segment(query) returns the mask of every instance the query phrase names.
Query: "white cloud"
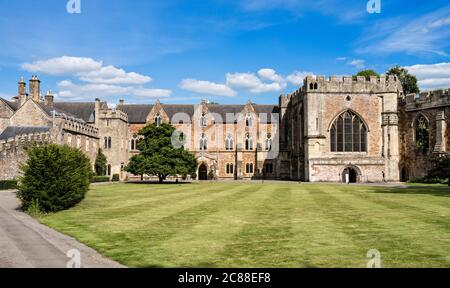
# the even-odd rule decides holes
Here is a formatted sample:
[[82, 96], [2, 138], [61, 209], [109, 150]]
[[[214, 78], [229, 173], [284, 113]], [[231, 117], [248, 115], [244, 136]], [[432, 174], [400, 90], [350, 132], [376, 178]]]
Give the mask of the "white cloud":
[[50, 75], [68, 75], [86, 72], [89, 72], [101, 69], [102, 65], [102, 62], [96, 61], [91, 58], [73, 57], [65, 56], [43, 60], [36, 61], [32, 63], [25, 63], [21, 65], [22, 69], [29, 72], [36, 73], [38, 72]]
[[286, 80], [292, 84], [296, 86], [300, 86], [303, 84], [304, 80], [307, 76], [315, 76], [314, 73], [310, 72], [299, 72], [297, 71], [287, 76]]
[[151, 77], [134, 72], [127, 72], [123, 69], [112, 66], [103, 66], [103, 62], [88, 58], [64, 56], [45, 60], [36, 61], [32, 63], [25, 63], [21, 65], [22, 69], [34, 73], [39, 72], [45, 74], [57, 76], [72, 76], [85, 83], [76, 83], [72, 80], [65, 80], [58, 83], [59, 91], [59, 97], [73, 100], [88, 99], [92, 99], [97, 97], [120, 96], [124, 96], [128, 95], [132, 96], [153, 98], [164, 97], [169, 97], [173, 91], [165, 89], [151, 89], [141, 86], [152, 81]]
[[172, 91], [163, 89], [148, 89], [140, 87], [128, 86], [123, 86], [107, 84], [80, 84], [74, 83], [70, 80], [63, 80], [57, 84], [59, 89], [58, 95], [60, 98], [64, 98], [72, 100], [76, 100], [93, 99], [99, 97], [124, 96], [134, 96], [148, 98], [163, 98], [171, 96]]
[[262, 69], [258, 71], [258, 75], [263, 79], [268, 80], [279, 83], [284, 82], [284, 81], [283, 77], [282, 77], [276, 73], [276, 71], [272, 69], [266, 68], [267, 69]]
[[358, 69], [362, 69], [365, 68], [365, 61], [360, 59], [354, 59], [356, 60], [352, 60], [347, 63], [349, 65], [353, 66]]
[[91, 83], [117, 84], [129, 84], [134, 85], [145, 84], [151, 82], [152, 78], [148, 76], [143, 75], [133, 72], [128, 73], [123, 70], [110, 65], [110, 66], [103, 67], [97, 70], [79, 74], [80, 80]]
[[361, 39], [358, 44], [359, 47], [358, 52], [369, 53], [407, 53], [416, 55], [419, 53], [428, 53], [449, 56], [445, 50], [449, 48], [450, 27], [450, 6], [445, 7], [419, 17], [411, 19], [407, 19], [400, 17], [393, 19], [384, 20], [373, 25], [364, 33], [365, 37]]
[[411, 74], [415, 75], [418, 79], [418, 83], [421, 89], [425, 89], [450, 88], [450, 62], [445, 63], [440, 63], [425, 65], [416, 65], [405, 67]]
[[277, 73], [274, 69], [269, 68], [265, 68], [253, 73], [249, 72], [243, 73], [238, 72], [226, 74], [226, 84], [218, 84], [213, 82], [190, 79], [184, 79], [180, 85], [180, 88], [202, 94], [208, 94], [222, 96], [236, 96], [237, 94], [236, 89], [246, 90], [253, 94], [270, 93], [280, 92], [286, 88], [289, 83], [296, 86], [302, 85], [305, 77], [314, 74], [310, 72], [301, 72], [297, 71], [285, 77]]
[[[284, 78], [277, 74], [275, 70], [271, 69], [262, 69], [258, 71], [259, 78], [256, 74], [252, 73], [228, 73], [226, 76], [226, 81], [228, 86], [236, 88], [246, 89], [255, 94], [271, 92], [278, 92], [282, 90], [286, 87], [286, 82]], [[266, 83], [262, 81], [262, 79], [269, 80], [273, 81], [270, 83]]]
[[347, 59], [347, 57], [337, 57], [336, 60], [339, 61], [346, 61]]
[[136, 96], [140, 97], [157, 98], [161, 98], [170, 97], [172, 93], [172, 91], [167, 89], [152, 89], [138, 88], [140, 89], [135, 89], [133, 93]]
[[218, 96], [223, 96], [232, 97], [237, 95], [236, 91], [224, 84], [220, 84], [212, 82], [193, 79], [185, 79], [180, 83], [180, 88], [190, 91], [202, 94], [208, 94]]

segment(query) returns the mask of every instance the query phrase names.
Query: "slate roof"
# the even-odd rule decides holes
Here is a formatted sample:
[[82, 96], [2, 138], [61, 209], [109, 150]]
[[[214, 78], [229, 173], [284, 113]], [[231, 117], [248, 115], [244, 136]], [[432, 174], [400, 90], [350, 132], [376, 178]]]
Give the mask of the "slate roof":
[[121, 105], [117, 105], [116, 109], [120, 110], [128, 114], [129, 124], [145, 123], [148, 115], [152, 109], [154, 105], [148, 105], [150, 104], [142, 105], [128, 104], [125, 104]]
[[0, 140], [6, 140], [10, 138], [13, 138], [19, 135], [24, 135], [34, 133], [41, 133], [50, 131], [51, 127], [28, 127], [8, 126], [0, 135]]
[[9, 101], [3, 98], [0, 98], [0, 100], [1, 100], [7, 104], [13, 111], [15, 111], [19, 108], [19, 104], [15, 102]]
[[[62, 113], [76, 117], [88, 123], [92, 123], [95, 122], [95, 102], [55, 102], [54, 107], [57, 112]], [[100, 105], [105, 105], [106, 103], [104, 102]]]

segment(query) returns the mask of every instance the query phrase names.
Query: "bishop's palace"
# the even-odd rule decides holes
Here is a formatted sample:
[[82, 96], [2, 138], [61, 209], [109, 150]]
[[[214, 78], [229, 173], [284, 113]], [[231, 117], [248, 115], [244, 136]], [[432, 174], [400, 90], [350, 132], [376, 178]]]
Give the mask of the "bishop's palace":
[[41, 98], [40, 81], [37, 76], [32, 76], [27, 91], [27, 84], [21, 79], [18, 84], [18, 94], [10, 99], [0, 99], [0, 180], [13, 179], [20, 175], [19, 166], [26, 158], [23, 148], [29, 142], [48, 142], [67, 145], [81, 149], [94, 163], [98, 149], [102, 148], [107, 158], [107, 175], [119, 174], [122, 180], [134, 179], [124, 169], [130, 158], [137, 153], [138, 130], [152, 123], [170, 123], [185, 135], [185, 148], [195, 153], [198, 163], [197, 180], [206, 180], [210, 174], [221, 180], [270, 179], [307, 181], [314, 182], [380, 182], [385, 181], [396, 182], [423, 177], [430, 167], [433, 156], [447, 153], [450, 146], [447, 129], [450, 119], [450, 89], [422, 93], [418, 95], [404, 95], [399, 80], [395, 77], [331, 77], [307, 77], [302, 87], [291, 94], [279, 96], [278, 105], [259, 105], [250, 102], [244, 105], [222, 105], [203, 102], [196, 105], [169, 105], [158, 102], [145, 105], [133, 105], [121, 100], [113, 109], [99, 99], [86, 103], [55, 102], [51, 91]]

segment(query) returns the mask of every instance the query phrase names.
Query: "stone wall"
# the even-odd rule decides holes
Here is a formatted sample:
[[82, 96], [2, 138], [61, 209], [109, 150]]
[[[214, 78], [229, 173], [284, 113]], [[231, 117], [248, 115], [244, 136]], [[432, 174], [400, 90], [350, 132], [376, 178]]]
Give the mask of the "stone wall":
[[26, 161], [26, 154], [24, 150], [25, 146], [31, 143], [43, 143], [51, 141], [51, 133], [41, 133], [39, 134], [20, 135], [15, 138], [9, 139], [5, 141], [0, 141], [0, 180], [7, 180], [16, 179], [20, 174], [20, 165]]
[[[450, 90], [446, 90], [440, 90], [423, 92], [418, 95], [412, 94], [407, 96], [401, 101], [399, 106], [400, 114], [399, 118], [401, 135], [400, 139], [401, 151], [401, 157], [400, 168], [402, 172], [403, 180], [423, 178], [432, 167], [432, 159], [440, 155], [449, 153], [450, 141], [447, 130], [450, 124]], [[429, 145], [426, 154], [418, 150], [416, 144], [416, 119], [421, 114], [428, 122]]]

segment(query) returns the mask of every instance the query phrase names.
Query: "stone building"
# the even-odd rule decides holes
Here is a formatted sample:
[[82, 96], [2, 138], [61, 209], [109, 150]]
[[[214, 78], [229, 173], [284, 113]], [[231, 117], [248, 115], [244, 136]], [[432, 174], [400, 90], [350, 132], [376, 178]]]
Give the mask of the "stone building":
[[416, 95], [414, 94], [408, 95], [400, 100], [399, 106], [400, 116], [400, 129], [402, 132], [400, 135], [401, 154], [400, 171], [402, 182], [411, 179], [423, 178], [431, 167], [432, 159], [439, 155], [448, 154], [450, 149], [450, 140], [448, 136], [448, 128], [450, 124], [450, 89], [425, 92]]
[[112, 109], [98, 99], [86, 103], [55, 102], [50, 91], [42, 100], [39, 79], [34, 75], [30, 81], [29, 95], [23, 78], [19, 81], [18, 94], [10, 100], [0, 99], [0, 179], [9, 179], [18, 176], [17, 163], [24, 160], [22, 143], [32, 141], [48, 141], [80, 148], [87, 154], [93, 163], [99, 147], [103, 150], [108, 162], [107, 167], [108, 175], [119, 174], [122, 180], [138, 178], [123, 171], [130, 158], [138, 153], [137, 144], [140, 139], [139, 130], [149, 124], [171, 123], [176, 129], [183, 140], [176, 143], [195, 153], [198, 163], [197, 176], [199, 180], [206, 180], [212, 175], [216, 178], [225, 180], [244, 179], [277, 179], [319, 182], [373, 182], [406, 180], [423, 176], [430, 165], [430, 155], [447, 153], [449, 147], [447, 129], [450, 98], [448, 90], [423, 93], [418, 99], [414, 94], [404, 97], [400, 83], [396, 77], [332, 77], [328, 79], [322, 76], [306, 78], [302, 87], [290, 95], [280, 95], [278, 105], [260, 105], [252, 103], [241, 105], [227, 105], [211, 104], [203, 101], [197, 105], [164, 104], [157, 101], [153, 104], [129, 104], [122, 100]]
[[316, 78], [307, 77], [302, 88], [292, 94], [280, 97], [281, 117], [281, 127], [282, 132], [280, 141], [283, 148], [281, 154], [280, 173], [282, 178], [316, 182], [366, 182], [399, 181], [399, 164], [400, 158], [398, 120], [398, 100], [402, 95], [401, 83], [393, 76], [387, 77], [372, 77], [368, 80], [364, 77], [333, 77], [327, 79], [321, 75]]

